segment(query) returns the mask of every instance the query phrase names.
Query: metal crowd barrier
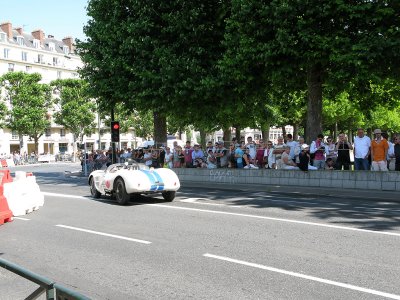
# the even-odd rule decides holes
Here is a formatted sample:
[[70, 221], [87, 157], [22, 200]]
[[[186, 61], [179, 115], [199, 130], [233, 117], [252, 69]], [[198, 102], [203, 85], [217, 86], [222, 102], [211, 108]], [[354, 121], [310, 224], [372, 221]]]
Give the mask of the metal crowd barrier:
[[39, 285], [39, 287], [28, 296], [24, 300], [32, 300], [37, 299], [44, 293], [46, 293], [46, 300], [88, 300], [91, 299], [79, 293], [54, 282], [54, 281], [38, 274], [32, 272], [18, 265], [8, 261], [0, 258], [0, 267], [10, 271], [26, 279]]

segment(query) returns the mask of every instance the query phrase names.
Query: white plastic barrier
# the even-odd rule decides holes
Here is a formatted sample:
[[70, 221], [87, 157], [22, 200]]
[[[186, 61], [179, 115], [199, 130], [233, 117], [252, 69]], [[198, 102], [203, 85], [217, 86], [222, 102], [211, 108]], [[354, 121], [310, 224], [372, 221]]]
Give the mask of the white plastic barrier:
[[7, 163], [7, 166], [10, 167], [14, 167], [15, 165], [14, 160], [12, 159], [6, 159]]
[[10, 210], [12, 211], [14, 216], [21, 216], [31, 212], [35, 210], [39, 209], [39, 207], [44, 205], [44, 195], [42, 194], [34, 176], [30, 176], [26, 177], [26, 172], [20, 171], [16, 171], [16, 175], [14, 181], [8, 183], [4, 183], [4, 196], [6, 197]]

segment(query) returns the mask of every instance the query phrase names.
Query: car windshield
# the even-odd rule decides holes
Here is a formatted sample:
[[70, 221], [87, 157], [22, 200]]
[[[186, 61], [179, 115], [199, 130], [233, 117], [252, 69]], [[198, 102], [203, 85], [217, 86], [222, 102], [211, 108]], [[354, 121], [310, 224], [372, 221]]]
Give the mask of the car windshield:
[[117, 171], [122, 169], [133, 170], [147, 170], [149, 169], [145, 164], [133, 162], [128, 164], [120, 163], [110, 165], [106, 170], [106, 173], [113, 173]]

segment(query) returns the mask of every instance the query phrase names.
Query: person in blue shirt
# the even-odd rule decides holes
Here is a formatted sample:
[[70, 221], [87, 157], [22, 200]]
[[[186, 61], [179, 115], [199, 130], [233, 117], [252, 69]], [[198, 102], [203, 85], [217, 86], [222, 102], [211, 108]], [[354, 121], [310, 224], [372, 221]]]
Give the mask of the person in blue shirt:
[[202, 167], [202, 163], [204, 162], [204, 154], [202, 150], [201, 150], [199, 145], [197, 144], [195, 144], [194, 147], [194, 149], [192, 153], [192, 157], [193, 165], [195, 168], [200, 167]]
[[[240, 144], [236, 144], [235, 147], [235, 155], [237, 168], [243, 168], [243, 158], [244, 152]], [[243, 144], [243, 148], [245, 147]]]

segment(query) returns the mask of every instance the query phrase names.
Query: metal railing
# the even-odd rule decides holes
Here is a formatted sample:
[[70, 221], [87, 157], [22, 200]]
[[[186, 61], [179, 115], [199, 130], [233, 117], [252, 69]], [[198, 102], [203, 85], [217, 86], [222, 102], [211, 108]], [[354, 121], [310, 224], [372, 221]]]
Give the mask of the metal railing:
[[54, 282], [54, 281], [38, 274], [32, 272], [18, 265], [8, 261], [0, 258], [0, 266], [7, 270], [12, 272], [32, 282], [33, 282], [40, 286], [28, 296], [24, 300], [32, 300], [37, 299], [44, 293], [46, 293], [46, 300], [88, 300], [91, 299], [79, 293]]

